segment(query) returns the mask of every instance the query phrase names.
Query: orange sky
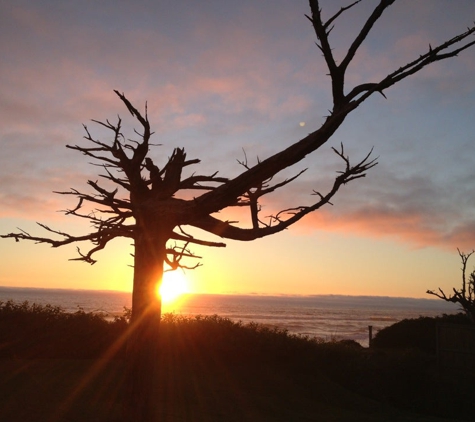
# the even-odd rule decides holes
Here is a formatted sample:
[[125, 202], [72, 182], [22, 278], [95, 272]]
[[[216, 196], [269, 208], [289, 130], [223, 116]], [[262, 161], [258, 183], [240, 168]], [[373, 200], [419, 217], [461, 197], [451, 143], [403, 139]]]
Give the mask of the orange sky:
[[[0, 234], [21, 228], [39, 235], [35, 221], [78, 234], [89, 227], [56, 211], [74, 206], [73, 199], [51, 194], [55, 190], [87, 190], [86, 179], [95, 180], [96, 168], [64, 145], [82, 142], [82, 123], [122, 116], [125, 123], [132, 123], [111, 90], [120, 89], [139, 107], [148, 101], [149, 117], [155, 131], [154, 141], [163, 145], [152, 152], [153, 158], [168, 157], [175, 146], [185, 146], [189, 158], [200, 158], [199, 172], [231, 177], [242, 171], [237, 162], [245, 151], [250, 160], [267, 157], [318, 128], [331, 105], [325, 68], [307, 18], [308, 4], [304, 1], [263, 1], [209, 1], [199, 7], [191, 1], [114, 3], [47, 2], [6, 0], [0, 6], [1, 98], [0, 103]], [[310, 216], [284, 233], [250, 243], [229, 242], [225, 249], [195, 248], [204, 266], [187, 274], [190, 291], [216, 293], [298, 294], [340, 294], [426, 297], [425, 290], [459, 284], [460, 262], [456, 248], [469, 251], [475, 248], [475, 153], [475, 120], [472, 115], [475, 102], [475, 48], [448, 62], [439, 63], [386, 91], [387, 99], [375, 96], [349, 117], [329, 144], [288, 172], [290, 176], [307, 167], [307, 173], [263, 204], [268, 212], [312, 202], [312, 190], [324, 191], [341, 166], [329, 148], [344, 142], [346, 150], [356, 162], [373, 147], [379, 163], [366, 177], [342, 189], [331, 205]], [[457, 4], [436, 0], [428, 2], [397, 1], [388, 11], [356, 57], [347, 84], [376, 80], [426, 51], [430, 42], [433, 46], [463, 31], [475, 18], [474, 1], [457, 0]], [[76, 256], [74, 246], [57, 249], [3, 239], [0, 243], [0, 285], [130, 290], [132, 274], [129, 240], [113, 242], [93, 266], [67, 260]], [[345, 13], [331, 34], [336, 52], [342, 51], [376, 2], [367, 0]], [[321, 1], [325, 17], [332, 14], [344, 3]]]

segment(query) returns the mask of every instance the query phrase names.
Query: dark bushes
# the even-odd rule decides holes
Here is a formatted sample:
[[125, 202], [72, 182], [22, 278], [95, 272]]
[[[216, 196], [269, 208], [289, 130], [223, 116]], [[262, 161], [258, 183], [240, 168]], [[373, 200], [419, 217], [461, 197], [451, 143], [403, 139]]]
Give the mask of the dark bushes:
[[297, 355], [300, 359], [294, 363], [299, 363], [305, 355], [309, 359], [315, 359], [315, 341], [302, 336], [289, 334], [286, 330], [254, 323], [245, 324], [215, 315], [207, 316], [185, 317], [172, 314], [167, 314], [162, 317], [161, 332], [162, 352], [178, 355], [186, 355], [188, 359], [197, 359], [201, 361], [208, 361], [225, 360], [234, 364], [244, 363], [242, 364], [261, 363], [272, 364], [283, 362], [290, 366]]
[[26, 301], [19, 304], [9, 301], [0, 303], [0, 357], [33, 358], [94, 358], [103, 355], [113, 342], [125, 332], [127, 325], [125, 318], [117, 318], [109, 322], [102, 314], [87, 313], [80, 309], [73, 313], [68, 313], [58, 306], [30, 304]]
[[[27, 301], [19, 304], [9, 301], [0, 303], [0, 357], [37, 358], [94, 358], [103, 356], [110, 347], [124, 338], [127, 330], [130, 311], [126, 310], [123, 316], [108, 321], [103, 314], [88, 313], [81, 309], [73, 313], [68, 313], [58, 306], [30, 304]], [[298, 350], [310, 352], [314, 342], [306, 338], [290, 334], [286, 331], [253, 323], [247, 325], [214, 315], [210, 316], [185, 317], [173, 314], [165, 314], [162, 318], [161, 330], [162, 352], [168, 353], [193, 355], [193, 351], [199, 350], [201, 355], [220, 355], [235, 359], [247, 360], [263, 356], [284, 359]], [[121, 357], [124, 351], [122, 346], [117, 356]]]
[[436, 326], [441, 323], [470, 324], [470, 321], [465, 314], [460, 313], [455, 315], [445, 315], [438, 317], [420, 317], [416, 319], [405, 319], [379, 331], [374, 338], [372, 344], [373, 348], [386, 349], [416, 349], [431, 354], [436, 354]]
[[[173, 379], [175, 367], [194, 377], [242, 376], [240, 374], [273, 374], [311, 391], [315, 385], [329, 380], [361, 395], [402, 408], [422, 413], [464, 418], [469, 413], [462, 405], [466, 400], [437, 377], [435, 357], [431, 355], [435, 347], [435, 323], [440, 322], [464, 321], [463, 315], [402, 321], [379, 332], [375, 338], [374, 348], [368, 349], [359, 347], [352, 342], [323, 342], [319, 340], [291, 334], [284, 330], [253, 323], [245, 324], [216, 316], [187, 317], [166, 313], [162, 319], [160, 339], [160, 365]], [[0, 358], [81, 358], [93, 359], [102, 357], [122, 358], [125, 351], [124, 340], [128, 327], [128, 315], [109, 321], [102, 315], [87, 313], [80, 309], [74, 313], [68, 313], [56, 306], [6, 302], [0, 304]], [[475, 398], [474, 387], [464, 387], [464, 397]]]

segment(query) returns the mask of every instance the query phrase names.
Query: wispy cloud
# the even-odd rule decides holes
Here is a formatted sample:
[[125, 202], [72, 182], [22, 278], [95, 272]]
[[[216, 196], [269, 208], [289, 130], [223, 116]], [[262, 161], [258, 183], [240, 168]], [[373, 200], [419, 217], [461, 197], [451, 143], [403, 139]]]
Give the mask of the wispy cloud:
[[345, 233], [349, 235], [379, 238], [390, 238], [419, 247], [436, 246], [452, 250], [457, 247], [472, 248], [475, 243], [475, 213], [465, 203], [475, 196], [474, 189], [453, 189], [453, 185], [459, 185], [461, 180], [453, 180], [447, 185], [439, 185], [429, 178], [396, 176], [379, 174], [377, 180], [354, 182], [353, 189], [343, 189], [335, 199], [333, 208], [328, 206], [308, 217], [303, 224], [304, 230], [311, 229]]

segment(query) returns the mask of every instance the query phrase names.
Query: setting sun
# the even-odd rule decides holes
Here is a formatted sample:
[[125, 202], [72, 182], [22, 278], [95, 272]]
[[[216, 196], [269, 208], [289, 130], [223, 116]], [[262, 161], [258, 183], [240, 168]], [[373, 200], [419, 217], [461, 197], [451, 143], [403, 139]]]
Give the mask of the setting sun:
[[174, 301], [181, 295], [189, 292], [189, 288], [188, 283], [186, 277], [182, 271], [177, 270], [175, 271], [165, 272], [162, 283], [159, 289], [158, 293], [161, 297], [164, 304], [166, 304]]

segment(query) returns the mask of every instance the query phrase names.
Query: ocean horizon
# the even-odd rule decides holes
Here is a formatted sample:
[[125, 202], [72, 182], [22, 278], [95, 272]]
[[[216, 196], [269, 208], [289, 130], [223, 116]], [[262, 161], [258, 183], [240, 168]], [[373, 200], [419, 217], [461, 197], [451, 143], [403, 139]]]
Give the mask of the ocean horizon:
[[[330, 340], [350, 339], [358, 341], [364, 346], [368, 346], [368, 327], [372, 325], [374, 332], [404, 319], [455, 313], [461, 311], [457, 305], [437, 299], [382, 296], [325, 294], [301, 295], [215, 294], [190, 293], [183, 295], [173, 303], [163, 305], [163, 312], [186, 316], [207, 315], [215, 315], [244, 323], [254, 322], [286, 330], [290, 333]], [[87, 312], [99, 312], [110, 318], [123, 314], [125, 308], [130, 308], [132, 296], [130, 292], [102, 290], [68, 289], [62, 288], [14, 287], [0, 286], [0, 302], [13, 301], [59, 306], [67, 312], [74, 312], [81, 309]]]
[[[423, 297], [396, 296], [378, 295], [364, 295], [328, 294], [321, 294], [317, 293], [313, 294], [298, 294], [276, 293], [270, 293], [272, 294], [254, 292], [248, 293], [235, 293], [231, 292], [225, 293], [211, 293], [189, 292], [182, 295], [187, 296], [193, 295], [210, 296], [234, 296], [257, 297], [275, 297], [304, 298], [322, 297], [349, 298], [373, 299], [378, 298], [384, 299], [428, 301], [431, 302], [441, 302], [441, 300], [430, 297], [425, 298]], [[71, 292], [107, 293], [127, 294], [131, 295], [132, 291], [127, 291], [107, 289], [92, 289], [70, 288], [63, 287], [59, 288], [22, 286], [0, 286], [0, 295], [8, 290], [29, 291], [57, 291], [62, 292], [66, 291]]]

